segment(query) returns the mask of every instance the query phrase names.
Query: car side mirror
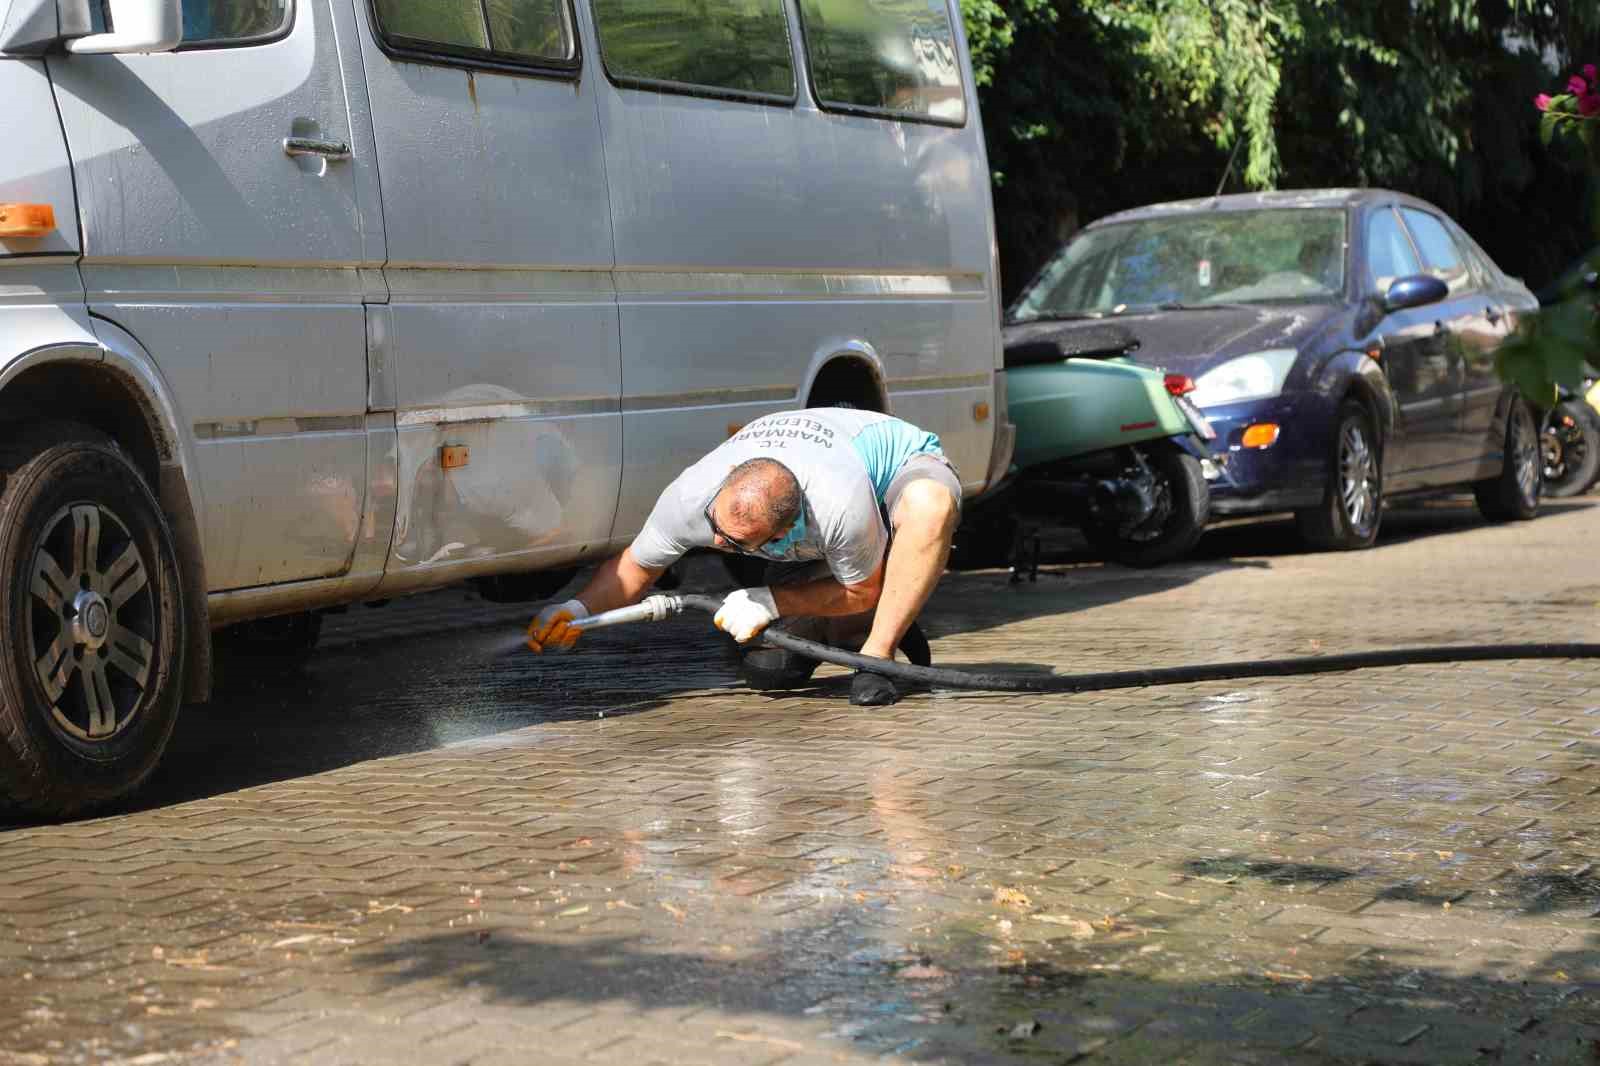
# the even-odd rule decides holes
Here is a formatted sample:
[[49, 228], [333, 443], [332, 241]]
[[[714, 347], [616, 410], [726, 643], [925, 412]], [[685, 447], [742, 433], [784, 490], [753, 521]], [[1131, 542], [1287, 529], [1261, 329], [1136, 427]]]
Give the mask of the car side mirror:
[[1390, 285], [1382, 300], [1385, 311], [1392, 312], [1440, 302], [1448, 296], [1448, 285], [1443, 281], [1430, 275], [1420, 274], [1399, 278]]
[[107, 0], [109, 32], [68, 40], [66, 50], [75, 54], [116, 54], [168, 52], [174, 50], [182, 40], [183, 30], [182, 0]]

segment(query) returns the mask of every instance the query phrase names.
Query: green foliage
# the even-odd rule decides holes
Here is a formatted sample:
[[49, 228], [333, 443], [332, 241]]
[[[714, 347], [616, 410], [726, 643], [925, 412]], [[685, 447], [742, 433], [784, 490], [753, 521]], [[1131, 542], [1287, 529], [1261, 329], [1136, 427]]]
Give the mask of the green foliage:
[[1542, 58], [1549, 53], [1564, 63], [1600, 56], [1600, 4], [1583, 0], [1156, 0], [960, 0], [977, 78], [994, 178], [1004, 287], [1014, 293], [1071, 228], [1113, 211], [1161, 200], [1276, 187], [1384, 186], [1424, 196], [1455, 216], [1508, 271], [1540, 284], [1591, 244], [1585, 178], [1540, 143], [1532, 98], [1553, 80]]
[[1526, 322], [1516, 335], [1500, 348], [1496, 356], [1496, 368], [1501, 378], [1516, 385], [1524, 395], [1546, 405], [1554, 397], [1557, 386], [1580, 392], [1586, 364], [1593, 362], [1600, 345], [1592, 300], [1572, 296], [1546, 308]]

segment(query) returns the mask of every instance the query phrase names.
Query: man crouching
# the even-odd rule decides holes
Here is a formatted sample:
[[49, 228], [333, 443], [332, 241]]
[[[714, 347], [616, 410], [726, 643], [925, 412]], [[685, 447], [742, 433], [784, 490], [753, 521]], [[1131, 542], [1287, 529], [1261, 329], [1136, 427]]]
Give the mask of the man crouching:
[[[530, 626], [528, 644], [535, 650], [572, 648], [587, 616], [638, 602], [663, 572], [691, 548], [711, 548], [783, 564], [800, 564], [765, 586], [737, 589], [724, 599], [714, 623], [746, 645], [778, 618], [840, 618], [872, 612], [862, 655], [891, 660], [897, 647], [925, 666], [928, 644], [914, 622], [943, 573], [959, 516], [961, 483], [935, 435], [888, 415], [834, 407], [771, 414], [752, 422], [685, 471], [661, 494], [645, 526], [627, 549], [601, 565], [577, 598], [543, 608]], [[851, 703], [878, 706], [899, 699], [892, 682], [880, 675], [858, 671], [852, 682]], [[745, 655], [746, 675], [773, 673], [755, 660], [784, 653], [764, 648]], [[809, 662], [782, 670], [790, 684], [802, 684], [816, 664]]]

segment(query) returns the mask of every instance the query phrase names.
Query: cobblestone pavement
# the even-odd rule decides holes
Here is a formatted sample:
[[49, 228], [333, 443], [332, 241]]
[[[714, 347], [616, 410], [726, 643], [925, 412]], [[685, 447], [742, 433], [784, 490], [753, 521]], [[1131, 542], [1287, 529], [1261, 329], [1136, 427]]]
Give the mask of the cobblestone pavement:
[[[802, 693], [759, 696], [737, 686], [730, 653], [702, 618], [590, 635], [571, 658], [537, 658], [517, 650], [526, 608], [490, 607], [454, 591], [331, 619], [324, 649], [300, 666], [228, 657], [215, 703], [189, 710], [158, 780], [132, 809], [74, 824], [0, 830], [0, 1063], [114, 1062], [501, 1063], [1170, 1062], [1315, 1063], [1600, 1063], [1600, 662], [1453, 665], [1069, 696], [920, 693], [887, 710], [851, 709], [837, 672]], [[950, 575], [926, 619], [938, 662], [1071, 671], [1468, 641], [1595, 638], [1600, 507], [1567, 503], [1531, 524], [1490, 528], [1455, 501], [1393, 515], [1380, 548], [1356, 555], [1299, 555], [1284, 524], [1214, 530], [1193, 563], [1145, 574], [1054, 555], [1034, 584], [991, 572]]]

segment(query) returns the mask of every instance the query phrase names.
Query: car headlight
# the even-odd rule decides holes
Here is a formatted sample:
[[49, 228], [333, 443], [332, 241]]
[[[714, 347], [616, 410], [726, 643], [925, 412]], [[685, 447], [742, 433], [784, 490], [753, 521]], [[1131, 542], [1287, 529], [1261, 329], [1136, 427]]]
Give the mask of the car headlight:
[[1195, 405], [1202, 408], [1279, 395], [1298, 354], [1298, 349], [1273, 349], [1236, 357], [1212, 369], [1196, 379], [1196, 388], [1188, 397]]

